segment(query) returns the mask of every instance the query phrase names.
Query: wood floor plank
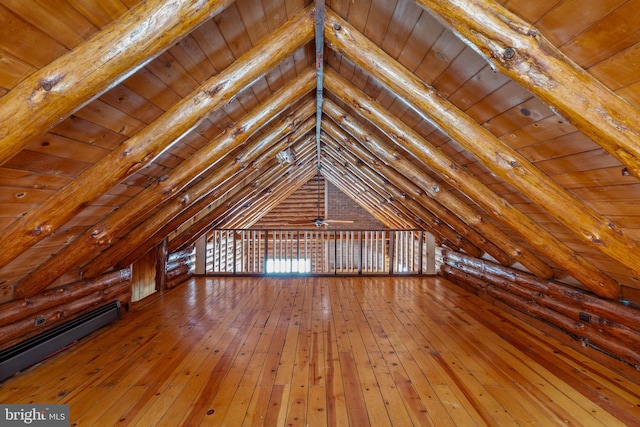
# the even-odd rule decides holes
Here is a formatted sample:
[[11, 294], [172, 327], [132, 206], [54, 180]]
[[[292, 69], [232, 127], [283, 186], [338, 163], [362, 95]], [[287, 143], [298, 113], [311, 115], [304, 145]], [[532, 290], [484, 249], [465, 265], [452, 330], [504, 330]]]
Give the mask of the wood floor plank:
[[0, 383], [0, 403], [68, 403], [73, 425], [170, 426], [374, 426], [573, 425], [603, 426], [634, 425], [640, 417], [640, 385], [634, 383], [461, 288], [437, 277], [213, 277], [194, 279], [136, 304], [133, 311], [55, 356]]

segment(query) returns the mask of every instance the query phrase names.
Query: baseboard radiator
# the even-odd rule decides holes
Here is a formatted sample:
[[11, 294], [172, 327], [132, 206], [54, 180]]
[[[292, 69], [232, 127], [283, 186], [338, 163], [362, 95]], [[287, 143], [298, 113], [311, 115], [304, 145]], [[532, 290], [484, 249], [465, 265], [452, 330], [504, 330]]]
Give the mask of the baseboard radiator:
[[121, 305], [119, 301], [115, 301], [85, 314], [4, 350], [0, 351], [0, 381], [1, 381], [59, 351], [72, 343], [116, 319], [120, 318], [120, 309]]

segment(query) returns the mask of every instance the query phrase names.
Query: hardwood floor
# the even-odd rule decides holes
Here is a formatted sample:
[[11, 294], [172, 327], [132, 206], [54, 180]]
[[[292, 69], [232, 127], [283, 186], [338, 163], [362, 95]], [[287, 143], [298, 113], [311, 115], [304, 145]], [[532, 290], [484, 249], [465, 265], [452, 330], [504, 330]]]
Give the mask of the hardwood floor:
[[491, 425], [553, 425], [598, 426], [637, 425], [640, 415], [640, 387], [459, 288], [440, 278], [197, 278], [150, 299], [118, 321], [58, 355], [0, 384], [0, 403], [69, 403], [73, 426], [192, 426], [207, 425], [330, 426]]

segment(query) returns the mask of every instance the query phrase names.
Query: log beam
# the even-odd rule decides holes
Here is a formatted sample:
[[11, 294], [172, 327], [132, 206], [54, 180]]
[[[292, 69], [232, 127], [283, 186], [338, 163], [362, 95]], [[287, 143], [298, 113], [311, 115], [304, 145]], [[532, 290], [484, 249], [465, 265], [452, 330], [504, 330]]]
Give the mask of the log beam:
[[475, 257], [481, 257], [484, 253], [483, 249], [479, 248], [451, 227], [445, 222], [439, 220], [434, 214], [412, 199], [404, 198], [402, 190], [398, 189], [394, 182], [388, 181], [363, 163], [353, 154], [341, 148], [338, 142], [323, 135], [323, 140], [325, 144], [325, 153], [337, 163], [339, 163], [345, 173], [353, 176], [353, 178], [361, 181], [376, 189], [380, 193], [384, 192], [388, 199], [392, 200], [395, 206], [398, 200], [403, 200], [401, 204], [410, 212], [421, 221], [429, 232], [451, 242], [467, 253]]
[[255, 191], [234, 207], [224, 214], [224, 218], [219, 218], [217, 228], [244, 229], [249, 228], [272, 209], [296, 191], [314, 175], [311, 173], [313, 157], [315, 151], [311, 145], [301, 147], [298, 159], [294, 165], [282, 165], [280, 174], [267, 173], [261, 176], [259, 181], [255, 187]]
[[41, 134], [142, 67], [205, 21], [224, 10], [233, 1], [229, 0], [167, 2], [163, 0], [150, 0], [141, 3], [128, 11], [93, 37], [34, 73], [14, 88], [0, 100], [0, 165], [16, 154], [35, 137]]
[[560, 51], [535, 28], [493, 0], [479, 0], [471, 2], [464, 0], [416, 0], [417, 4], [429, 11], [445, 25], [457, 33], [466, 43], [479, 52], [497, 69], [537, 95], [542, 100], [549, 104], [563, 117], [626, 166], [630, 174], [640, 179], [640, 125], [637, 119], [640, 115], [640, 111], [616, 94]]
[[[278, 180], [285, 189], [295, 187], [295, 181], [283, 179], [288, 170], [292, 170], [297, 174], [307, 174], [310, 178], [313, 174], [313, 168], [305, 167], [299, 167], [301, 163], [309, 165], [313, 157], [313, 150], [308, 150], [303, 156], [299, 164], [286, 166], [280, 165], [262, 174], [259, 182], [244, 183], [237, 186], [222, 197], [215, 207], [206, 214], [197, 219], [193, 224], [178, 233], [169, 243], [169, 252], [179, 250], [189, 245], [211, 229], [219, 227], [226, 221], [236, 218], [238, 211], [254, 209], [251, 205], [268, 196], [271, 191], [268, 186]], [[299, 184], [304, 183], [304, 179], [299, 179]]]
[[[421, 229], [420, 221], [407, 209], [392, 199], [389, 194], [379, 190], [379, 188], [372, 186], [372, 183], [360, 178], [354, 177], [352, 173], [345, 171], [342, 160], [332, 157], [323, 157], [322, 174], [334, 185], [373, 216], [387, 228], [400, 229]], [[459, 247], [456, 243], [455, 248]]]
[[[265, 103], [257, 107], [231, 128], [178, 165], [164, 180], [156, 182], [141, 192], [112, 214], [89, 229], [81, 236], [65, 247], [56, 257], [52, 257], [19, 282], [15, 289], [15, 295], [21, 297], [30, 296], [45, 288], [71, 268], [90, 258], [92, 254], [107, 247], [126, 232], [134, 220], [148, 211], [174, 197], [191, 182], [216, 165], [222, 157], [245, 142], [255, 132], [273, 118], [275, 114], [293, 103], [311, 90], [314, 84], [314, 75], [311, 68], [279, 91]], [[312, 114], [311, 108], [302, 108], [290, 117], [285, 126], [287, 133], [293, 131], [298, 124]], [[93, 271], [92, 276], [102, 272]], [[111, 260], [111, 265], [120, 260]]]
[[346, 56], [392, 90], [418, 112], [434, 123], [443, 131], [480, 160], [484, 166], [518, 190], [570, 230], [584, 242], [621, 263], [640, 276], [640, 248], [635, 240], [625, 235], [615, 223], [596, 212], [543, 173], [522, 156], [447, 100], [439, 96], [436, 90], [426, 84], [334, 13], [327, 13], [327, 39], [331, 46]]
[[0, 254], [0, 269], [35, 243], [50, 235], [116, 184], [151, 162], [165, 150], [200, 123], [212, 111], [222, 106], [266, 72], [278, 64], [313, 37], [313, 25], [312, 10], [306, 9], [241, 57], [222, 72], [208, 80], [189, 96], [185, 98], [137, 134], [124, 142], [103, 159], [96, 163], [37, 207], [13, 223], [0, 234], [0, 241], [5, 242], [5, 249]]
[[[288, 132], [290, 121], [286, 121], [275, 127], [266, 135], [249, 145], [239, 153], [229, 158], [207, 176], [135, 228], [82, 268], [83, 277], [94, 277], [113, 265], [129, 265], [148, 250], [164, 239], [166, 235], [210, 204], [221, 194], [223, 194], [239, 182], [250, 177], [257, 178], [265, 164], [267, 168], [275, 166], [275, 154], [291, 145], [291, 140], [296, 140], [312, 128], [312, 121], [308, 120], [293, 133], [284, 138], [281, 137]], [[298, 110], [302, 112], [307, 111], [310, 117], [313, 113], [313, 103], [310, 102]], [[257, 151], [257, 147], [262, 147], [262, 151]], [[283, 139], [274, 143], [279, 138]]]
[[533, 247], [561, 266], [584, 285], [598, 295], [613, 299], [620, 299], [620, 288], [617, 282], [588, 262], [507, 201], [495, 193], [472, 175], [466, 172], [451, 159], [427, 141], [419, 134], [400, 120], [392, 116], [382, 107], [365, 94], [347, 82], [337, 73], [329, 69], [326, 73], [325, 87], [350, 106], [361, 116], [369, 121], [381, 130], [396, 144], [411, 153], [453, 186], [464, 193], [497, 219], [516, 231]]
[[[263, 170], [276, 166], [275, 153], [280, 151], [298, 137], [294, 133], [286, 138], [283, 145], [274, 144], [275, 151], [269, 150], [251, 165], [246, 172], [238, 173], [226, 180], [219, 180], [217, 175], [208, 178], [190, 188], [188, 193], [183, 197], [194, 201], [187, 206], [181, 205], [168, 206], [161, 211], [145, 222], [115, 245], [106, 252], [114, 251], [122, 255], [113, 255], [110, 259], [117, 259], [116, 268], [129, 265], [142, 255], [152, 246], [193, 217], [213, 203], [222, 195], [228, 192], [242, 180], [251, 179], [256, 179]], [[308, 120], [303, 126], [308, 131], [313, 126], [312, 121]], [[99, 267], [86, 265], [87, 270], [100, 271]], [[244, 157], [243, 152], [238, 157]], [[234, 160], [229, 162], [235, 164]], [[166, 218], [171, 218], [168, 222]], [[101, 262], [96, 259], [96, 263]]]
[[587, 312], [592, 313], [607, 319], [624, 325], [630, 328], [637, 328], [640, 323], [640, 309], [627, 306], [621, 303], [602, 299], [587, 292], [561, 283], [549, 280], [540, 280], [526, 273], [502, 267], [488, 261], [470, 257], [460, 253], [448, 251], [443, 253], [444, 261], [459, 268], [461, 266], [468, 266], [475, 270], [480, 279], [485, 272], [497, 278], [518, 284], [542, 295], [560, 300]]
[[[373, 180], [387, 189], [395, 200], [403, 201], [413, 212], [417, 213], [426, 210], [420, 217], [425, 223], [432, 224], [437, 227], [442, 223], [458, 234], [457, 239], [461, 242], [463, 238], [470, 242], [476, 247], [486, 252], [503, 265], [510, 265], [514, 262], [505, 252], [488, 239], [463, 222], [445, 207], [433, 199], [428, 197], [416, 185], [394, 169], [378, 162], [373, 156], [336, 125], [329, 121], [325, 121], [324, 127], [332, 136], [334, 141], [339, 142], [340, 146], [333, 146], [334, 150], [351, 155], [351, 163], [366, 174], [367, 178]], [[468, 254], [473, 254], [466, 250]]]
[[[405, 189], [412, 197], [416, 197], [422, 200], [427, 197], [439, 202], [443, 206], [453, 215], [458, 215], [460, 220], [477, 230], [483, 236], [491, 236], [490, 241], [498, 246], [515, 261], [519, 262], [538, 277], [548, 279], [553, 277], [554, 271], [547, 263], [539, 258], [530, 251], [514, 241], [468, 205], [438, 183], [406, 157], [402, 152], [394, 149], [391, 145], [367, 130], [353, 117], [349, 115], [328, 98], [323, 104], [324, 112], [345, 131], [352, 136], [355, 140], [347, 138], [341, 140], [346, 146], [358, 152], [359, 156], [366, 156], [366, 163], [377, 169], [383, 169], [402, 174], [412, 184], [413, 190]], [[331, 129], [331, 122], [327, 120], [326, 125], [327, 129]], [[482, 241], [475, 244], [483, 248]]]

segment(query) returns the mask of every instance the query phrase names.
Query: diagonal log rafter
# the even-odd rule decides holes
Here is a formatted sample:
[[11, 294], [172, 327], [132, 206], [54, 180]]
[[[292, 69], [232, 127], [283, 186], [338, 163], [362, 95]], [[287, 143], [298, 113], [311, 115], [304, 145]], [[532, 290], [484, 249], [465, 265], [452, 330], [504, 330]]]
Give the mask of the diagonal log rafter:
[[[367, 156], [366, 163], [377, 169], [385, 168], [396, 173], [400, 173], [409, 181], [419, 188], [409, 192], [412, 196], [421, 198], [428, 197], [438, 201], [453, 214], [458, 216], [471, 227], [477, 229], [483, 236], [491, 236], [491, 241], [501, 248], [515, 260], [521, 263], [531, 272], [541, 278], [550, 279], [554, 274], [553, 269], [545, 262], [517, 243], [513, 242], [511, 238], [472, 209], [463, 201], [444, 188], [421, 169], [408, 159], [399, 151], [393, 148], [392, 143], [388, 143], [365, 129], [355, 118], [349, 115], [333, 102], [327, 99], [323, 105], [325, 112], [334, 122], [338, 123], [344, 132], [350, 134], [358, 143], [347, 138], [340, 140], [346, 145], [357, 152], [364, 154], [364, 148], [372, 154]], [[331, 122], [326, 122], [328, 129]]]
[[425, 208], [428, 216], [420, 215], [424, 222], [437, 224], [444, 223], [459, 234], [459, 240], [463, 237], [479, 248], [485, 251], [502, 264], [507, 266], [512, 264], [513, 260], [501, 249], [488, 239], [463, 222], [445, 207], [433, 199], [426, 196], [415, 184], [398, 172], [387, 166], [379, 163], [376, 167], [377, 160], [361, 146], [354, 141], [343, 131], [329, 121], [324, 121], [324, 127], [334, 140], [339, 143], [341, 147], [334, 146], [334, 150], [339, 150], [349, 156], [350, 162], [365, 172], [367, 178], [389, 187], [393, 197], [405, 204], [415, 213]]
[[373, 174], [362, 165], [357, 165], [349, 161], [343, 161], [348, 155], [341, 150], [336, 141], [326, 145], [325, 150], [326, 159], [330, 161], [335, 171], [341, 174], [344, 178], [344, 183], [348, 185], [354, 182], [365, 187], [367, 192], [372, 193], [385, 200], [386, 212], [391, 216], [400, 214], [419, 226], [413, 228], [426, 230], [441, 242], [447, 242], [448, 246], [457, 251], [463, 251], [472, 256], [480, 258], [484, 254], [483, 250], [475, 246], [444, 223], [438, 223], [433, 216], [423, 207], [417, 204], [401, 202], [400, 191], [392, 186], [378, 175]]
[[298, 162], [293, 165], [278, 166], [262, 174], [258, 182], [253, 182], [246, 185], [239, 185], [227, 194], [225, 198], [206, 214], [200, 216], [187, 228], [178, 232], [169, 242], [169, 251], [179, 250], [193, 243], [201, 236], [213, 228], [221, 227], [243, 214], [247, 215], [256, 210], [259, 205], [265, 200], [294, 187], [297, 181], [299, 186], [315, 174], [314, 169], [310, 166], [313, 159], [314, 149], [308, 149], [302, 153]]
[[[348, 169], [349, 161], [334, 152], [330, 146], [325, 146], [325, 156], [323, 156], [323, 170], [327, 169], [326, 175], [329, 181], [337, 186], [342, 192], [369, 212], [387, 227], [399, 228], [422, 229], [422, 221], [407, 208], [394, 199], [388, 191], [381, 185], [363, 177], [358, 170]], [[457, 249], [460, 247], [457, 236], [450, 234], [453, 247]], [[479, 255], [482, 251], [470, 245], [468, 248]], [[433, 234], [442, 240], [448, 240], [437, 232]]]
[[400, 120], [392, 116], [382, 107], [361, 91], [347, 82], [333, 70], [327, 70], [326, 88], [356, 111], [361, 116], [369, 121], [381, 130], [398, 146], [412, 154], [454, 187], [457, 188], [499, 220], [521, 235], [532, 247], [566, 269], [571, 275], [596, 294], [609, 298], [619, 299], [620, 289], [617, 282], [599, 270], [504, 199], [496, 194], [471, 174], [466, 172], [452, 160]]
[[[323, 157], [323, 176], [337, 188], [367, 211], [377, 220], [387, 228], [394, 229], [420, 229], [422, 228], [418, 222], [411, 213], [404, 209], [393, 201], [378, 192], [371, 184], [355, 178], [343, 169], [339, 162]], [[458, 246], [452, 244], [452, 249], [458, 249]]]
[[[17, 295], [31, 295], [41, 289], [45, 288], [59, 277], [56, 272], [61, 274], [110, 244], [118, 237], [122, 235], [130, 223], [138, 216], [176, 195], [182, 189], [205, 172], [216, 166], [217, 162], [227, 153], [246, 141], [251, 135], [271, 120], [278, 113], [310, 91], [313, 86], [313, 72], [308, 70], [279, 91], [265, 103], [259, 106], [220, 136], [177, 166], [162, 182], [158, 182], [142, 191], [121, 208], [90, 229], [61, 251], [61, 253], [45, 262], [19, 283], [15, 291]], [[307, 103], [307, 108], [300, 108], [283, 123], [281, 132], [292, 132], [298, 124], [312, 114], [311, 104]]]
[[116, 184], [146, 165], [196, 126], [214, 109], [219, 108], [301, 46], [311, 40], [313, 33], [311, 13], [307, 8], [232, 64], [220, 74], [212, 78], [140, 132], [126, 141], [44, 202], [1, 232], [0, 240], [8, 243], [7, 250], [0, 253], [0, 268], [34, 244], [53, 233], [86, 206], [106, 192]]
[[415, 0], [418, 4], [440, 19], [444, 24], [453, 30], [474, 49], [481, 52], [492, 65], [503, 73], [532, 91], [541, 99], [551, 105], [562, 116], [604, 149], [623, 163], [634, 177], [640, 178], [640, 126], [637, 119], [640, 115], [640, 111], [613, 92], [597, 79], [572, 61], [543, 36], [539, 31], [494, 1], [480, 0], [471, 2], [464, 0]]
[[227, 0], [216, 0], [205, 2], [190, 0], [179, 2], [168, 2], [161, 0], [150, 0], [139, 4], [87, 41], [33, 74], [0, 99], [0, 165], [16, 154], [34, 138], [123, 80], [164, 51], [205, 21], [225, 9], [233, 1]]
[[415, 217], [419, 219], [426, 229], [433, 234], [438, 235], [443, 239], [450, 242], [474, 257], [482, 257], [484, 251], [457, 231], [448, 224], [437, 217], [424, 207], [413, 200], [405, 200], [401, 190], [367, 166], [348, 151], [342, 149], [339, 142], [332, 138], [326, 138], [326, 151], [335, 162], [342, 160], [341, 166], [343, 171], [362, 182], [366, 182], [380, 193], [384, 192], [388, 199], [393, 201], [395, 206], [399, 204], [405, 206]]
[[[341, 53], [369, 73], [403, 99], [419, 113], [423, 115], [475, 156], [491, 171], [513, 186], [564, 225], [583, 241], [624, 265], [640, 275], [640, 253], [637, 249], [637, 242], [626, 236], [618, 226], [583, 203], [540, 171], [521, 155], [501, 141], [450, 102], [440, 97], [434, 89], [427, 85], [334, 13], [327, 13], [327, 41], [332, 48]], [[615, 285], [605, 291], [609, 297], [619, 298], [619, 287]], [[610, 287], [602, 284], [599, 289]]]
[[[180, 195], [178, 200], [164, 207], [134, 229], [128, 231], [124, 237], [115, 243], [82, 269], [83, 277], [94, 277], [114, 265], [119, 265], [123, 268], [132, 263], [135, 259], [127, 260], [128, 256], [134, 252], [142, 255], [164, 238], [168, 231], [155, 235], [167, 224], [172, 224], [170, 228], [176, 228], [180, 225], [173, 220], [181, 216], [184, 222], [211, 203], [220, 195], [222, 188], [253, 175], [259, 169], [263, 172], [269, 169], [262, 169], [265, 163], [275, 166], [275, 154], [291, 145], [291, 140], [297, 140], [311, 129], [311, 121], [308, 119], [291, 134], [287, 135], [298, 120], [305, 116], [311, 117], [313, 111], [311, 102], [308, 102], [297, 111], [296, 116], [284, 120], [265, 135], [248, 144], [241, 152], [234, 156], [225, 156], [226, 161], [221, 162], [216, 168], [218, 172], [212, 172], [201, 181], [188, 190], [189, 195]], [[210, 164], [207, 158], [201, 158], [203, 163]], [[217, 146], [219, 141], [215, 140], [211, 143]], [[186, 200], [182, 204], [179, 200]]]

